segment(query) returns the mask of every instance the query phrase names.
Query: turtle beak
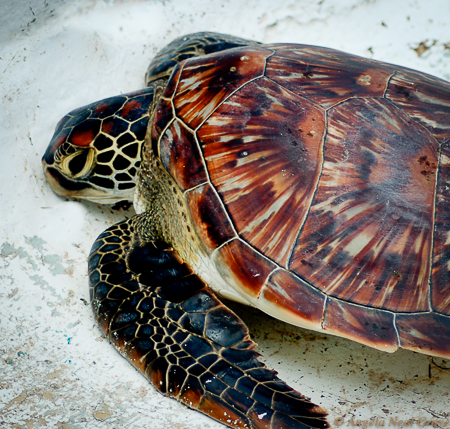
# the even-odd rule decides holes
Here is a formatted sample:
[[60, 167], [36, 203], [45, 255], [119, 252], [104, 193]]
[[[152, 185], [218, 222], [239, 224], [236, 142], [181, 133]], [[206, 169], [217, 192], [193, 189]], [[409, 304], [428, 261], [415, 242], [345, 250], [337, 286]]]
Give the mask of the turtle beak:
[[56, 179], [52, 173], [56, 170], [55, 169], [48, 166], [47, 162], [43, 159], [42, 162], [45, 178], [47, 182], [55, 193], [61, 196], [68, 196], [68, 190], [62, 187]]
[[68, 197], [88, 200], [94, 202], [101, 204], [112, 204], [122, 200], [130, 200], [130, 195], [125, 195], [124, 193], [118, 196], [93, 188], [89, 183], [81, 181], [73, 181], [67, 178], [56, 168], [48, 164], [44, 158], [42, 162], [45, 178], [47, 182], [56, 194], [63, 197]]

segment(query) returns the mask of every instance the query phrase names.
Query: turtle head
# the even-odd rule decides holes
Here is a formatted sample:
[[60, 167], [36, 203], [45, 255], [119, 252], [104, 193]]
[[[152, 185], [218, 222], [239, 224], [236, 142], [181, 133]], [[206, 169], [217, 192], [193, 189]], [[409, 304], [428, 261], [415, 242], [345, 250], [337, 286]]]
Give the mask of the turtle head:
[[122, 200], [133, 200], [134, 189], [141, 160], [141, 149], [145, 136], [149, 119], [149, 109], [153, 102], [153, 87], [140, 91], [109, 98], [72, 111], [60, 120], [50, 143], [42, 159], [45, 176], [54, 191], [59, 195], [85, 199], [101, 203], [112, 203]]

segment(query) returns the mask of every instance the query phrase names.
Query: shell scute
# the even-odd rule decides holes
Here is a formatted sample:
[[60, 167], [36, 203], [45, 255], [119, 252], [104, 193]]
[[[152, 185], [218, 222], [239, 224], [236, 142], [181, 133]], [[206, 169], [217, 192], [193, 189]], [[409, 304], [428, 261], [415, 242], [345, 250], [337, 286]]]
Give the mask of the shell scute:
[[236, 280], [244, 289], [244, 293], [252, 297], [258, 297], [270, 273], [276, 268], [275, 264], [253, 249], [245, 243], [238, 239], [234, 239], [221, 247], [213, 254], [213, 259], [225, 279], [231, 279], [231, 284], [236, 284]]
[[351, 97], [382, 97], [390, 77], [394, 71], [394, 67], [381, 63], [375, 64], [360, 57], [319, 47], [302, 45], [269, 45], [272, 49], [276, 50], [276, 54], [267, 60], [266, 76], [294, 93], [305, 97], [323, 107], [327, 108]]
[[440, 165], [437, 181], [435, 217], [433, 265], [432, 272], [432, 286], [431, 293], [433, 309], [445, 314], [450, 315], [450, 140], [441, 148]]
[[237, 89], [251, 80], [263, 75], [266, 60], [273, 52], [263, 48], [253, 48], [247, 47], [218, 53], [204, 57], [194, 58], [187, 61], [183, 69], [178, 87], [173, 100], [177, 116], [181, 118], [191, 129], [196, 129], [223, 101], [227, 97]]
[[227, 215], [222, 208], [220, 201], [209, 183], [202, 185], [188, 192], [186, 196], [191, 215], [193, 219], [196, 230], [202, 242], [206, 247], [209, 254], [215, 249], [236, 236], [234, 232]]
[[184, 126], [182, 122], [175, 119], [160, 138], [160, 158], [167, 171], [169, 171], [182, 191], [189, 189], [207, 181], [207, 176], [200, 152], [193, 133]]
[[374, 308], [362, 307], [348, 302], [332, 299], [328, 299], [323, 325], [323, 329], [338, 336], [345, 337], [372, 347], [389, 352], [393, 352], [399, 347], [397, 335], [394, 322], [394, 314], [390, 312], [384, 311]]
[[233, 222], [243, 238], [262, 252], [282, 265], [286, 264], [298, 231], [306, 216], [320, 172], [325, 126], [325, 113], [305, 99], [295, 96], [269, 80], [261, 79], [247, 85], [223, 103], [198, 131], [211, 181], [221, 196]]
[[312, 287], [288, 271], [284, 270], [279, 270], [272, 273], [260, 295], [260, 299], [265, 301], [276, 308], [283, 307], [279, 310], [283, 316], [279, 317], [287, 321], [291, 321], [301, 317], [303, 326], [315, 330], [320, 330], [322, 322], [324, 306], [326, 298], [325, 294]]
[[398, 314], [396, 317], [396, 324], [399, 332], [400, 346], [403, 348], [431, 355], [449, 357], [449, 349], [448, 340], [450, 337], [450, 317], [433, 313], [425, 313], [421, 314]]
[[364, 305], [399, 311], [429, 311], [429, 297], [428, 284], [433, 225], [435, 174], [423, 175], [421, 161], [425, 157], [436, 167], [439, 148], [437, 142], [426, 130], [385, 100], [353, 99], [334, 108], [329, 113], [329, 123], [325, 146], [325, 159], [319, 185], [307, 219], [294, 249], [290, 268], [329, 295]]
[[444, 95], [450, 93], [450, 83], [443, 81], [432, 76], [406, 69], [403, 69], [394, 75], [390, 81], [385, 97], [392, 101], [429, 130], [435, 137], [438, 141], [443, 142], [450, 137], [450, 99]]

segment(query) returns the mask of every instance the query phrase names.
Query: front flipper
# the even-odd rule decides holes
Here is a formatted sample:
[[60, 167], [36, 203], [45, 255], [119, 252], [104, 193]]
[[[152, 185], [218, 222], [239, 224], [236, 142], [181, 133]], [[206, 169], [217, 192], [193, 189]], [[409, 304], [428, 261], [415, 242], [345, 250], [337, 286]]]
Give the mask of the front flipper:
[[259, 354], [253, 350], [257, 345], [251, 340], [246, 326], [235, 314], [221, 303], [203, 282], [168, 244], [158, 241], [143, 243], [134, 231], [139, 215], [108, 228], [98, 237], [92, 248], [89, 261], [90, 291], [93, 309], [101, 330], [124, 356], [151, 381], [159, 391], [233, 428], [327, 428], [326, 412], [295, 391], [278, 378], [275, 371], [269, 370], [258, 360]]

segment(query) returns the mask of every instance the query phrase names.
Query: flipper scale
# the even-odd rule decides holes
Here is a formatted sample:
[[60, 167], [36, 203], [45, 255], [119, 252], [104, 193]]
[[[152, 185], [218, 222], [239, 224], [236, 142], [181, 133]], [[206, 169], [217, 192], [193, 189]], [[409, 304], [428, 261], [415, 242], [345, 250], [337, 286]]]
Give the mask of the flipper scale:
[[[325, 411], [296, 392], [277, 377], [277, 372], [268, 369], [258, 359], [259, 355], [244, 323], [216, 297], [171, 246], [161, 241], [145, 241], [136, 235], [134, 225], [139, 220], [137, 216], [111, 227], [101, 234], [93, 246], [89, 261], [90, 290], [93, 309], [101, 329], [122, 355], [146, 376], [159, 391], [233, 428], [294, 428], [328, 428]], [[111, 245], [116, 246], [111, 257]]]

